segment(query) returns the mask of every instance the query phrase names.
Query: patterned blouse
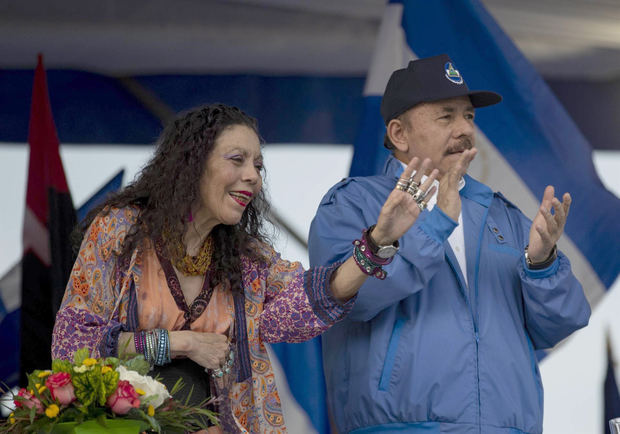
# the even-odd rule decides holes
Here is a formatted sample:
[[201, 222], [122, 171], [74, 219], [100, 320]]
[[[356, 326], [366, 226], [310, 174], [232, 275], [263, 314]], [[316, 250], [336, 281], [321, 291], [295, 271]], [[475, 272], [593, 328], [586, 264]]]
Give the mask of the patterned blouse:
[[[283, 260], [270, 246], [256, 242], [255, 249], [268, 260], [261, 262], [242, 256], [242, 281], [244, 293], [232, 295], [237, 357], [235, 363], [236, 377], [229, 388], [218, 391], [218, 395], [229, 396], [226, 405], [220, 405], [220, 420], [225, 431], [251, 433], [275, 433], [286, 432], [279, 398], [269, 358], [264, 343], [287, 342], [301, 342], [319, 335], [345, 316], [352, 308], [355, 297], [343, 304], [332, 297], [328, 287], [331, 274], [338, 264], [304, 271], [300, 263]], [[137, 294], [148, 293], [142, 285], [151, 285], [153, 280], [148, 276], [152, 258], [136, 249], [127, 261], [118, 261], [124, 238], [136, 220], [139, 210], [132, 207], [118, 209], [114, 208], [106, 215], [97, 216], [86, 233], [70, 277], [62, 304], [56, 318], [52, 342], [52, 358], [71, 359], [76, 350], [83, 347], [89, 348], [95, 357], [113, 356], [117, 354], [119, 332], [140, 330], [146, 319]]]

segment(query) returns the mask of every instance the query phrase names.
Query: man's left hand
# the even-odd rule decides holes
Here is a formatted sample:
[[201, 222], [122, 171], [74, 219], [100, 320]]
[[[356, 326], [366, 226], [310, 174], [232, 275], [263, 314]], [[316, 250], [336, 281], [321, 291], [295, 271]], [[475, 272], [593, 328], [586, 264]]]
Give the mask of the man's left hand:
[[[561, 203], [554, 195], [554, 186], [546, 186], [540, 208], [532, 223], [529, 236], [529, 240], [528, 255], [533, 263], [539, 263], [545, 261], [549, 256], [554, 246], [562, 235], [571, 204], [571, 196], [567, 193], [564, 194]], [[551, 213], [551, 206], [554, 210], [554, 214]]]

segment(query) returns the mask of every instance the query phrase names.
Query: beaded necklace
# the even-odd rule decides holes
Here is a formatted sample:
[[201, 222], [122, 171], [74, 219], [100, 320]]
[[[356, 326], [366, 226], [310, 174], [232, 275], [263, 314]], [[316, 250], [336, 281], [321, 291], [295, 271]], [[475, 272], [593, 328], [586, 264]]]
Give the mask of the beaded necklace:
[[186, 253], [183, 244], [179, 241], [176, 246], [177, 254], [173, 256], [172, 261], [177, 270], [181, 271], [185, 275], [193, 276], [204, 275], [206, 274], [212, 261], [213, 247], [213, 241], [211, 235], [208, 235], [204, 240], [200, 250], [196, 256], [192, 256]]

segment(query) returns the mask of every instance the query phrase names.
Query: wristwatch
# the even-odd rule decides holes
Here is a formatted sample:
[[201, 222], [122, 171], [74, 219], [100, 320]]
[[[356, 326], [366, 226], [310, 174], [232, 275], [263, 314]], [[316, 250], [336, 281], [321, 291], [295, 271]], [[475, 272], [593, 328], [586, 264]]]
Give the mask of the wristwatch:
[[367, 229], [367, 237], [368, 245], [372, 253], [382, 259], [388, 259], [394, 256], [398, 252], [399, 248], [399, 243], [397, 239], [393, 244], [387, 245], [380, 245], [376, 244], [372, 238], [371, 233], [375, 226], [373, 225]]
[[547, 258], [543, 262], [534, 263], [529, 256], [528, 249], [529, 245], [526, 245], [524, 253], [526, 263], [529, 269], [536, 270], [543, 269], [548, 267], [554, 262], [557, 257], [557, 245], [555, 245]]

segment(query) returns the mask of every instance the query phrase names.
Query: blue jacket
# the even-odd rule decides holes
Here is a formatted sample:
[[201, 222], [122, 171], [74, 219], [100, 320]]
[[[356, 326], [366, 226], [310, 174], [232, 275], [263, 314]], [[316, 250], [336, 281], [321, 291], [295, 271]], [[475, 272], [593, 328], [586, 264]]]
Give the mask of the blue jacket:
[[[330, 407], [339, 432], [486, 433], [542, 433], [543, 390], [534, 350], [548, 348], [589, 322], [590, 308], [579, 283], [571, 272], [569, 260], [560, 252], [556, 261], [546, 269], [534, 271], [525, 267], [523, 251], [528, 242], [531, 221], [500, 194], [468, 176], [461, 193], [467, 268], [467, 286], [447, 238], [457, 224], [437, 207], [423, 213], [400, 241], [401, 248], [392, 263], [384, 268], [389, 276], [383, 281], [370, 277], [362, 287], [352, 313], [323, 336], [323, 356]], [[333, 187], [323, 198], [311, 227], [309, 244], [311, 266], [345, 260], [352, 252], [352, 240], [360, 237], [361, 230], [375, 223], [383, 203], [394, 187], [403, 166], [391, 157], [382, 176], [345, 179]]]

